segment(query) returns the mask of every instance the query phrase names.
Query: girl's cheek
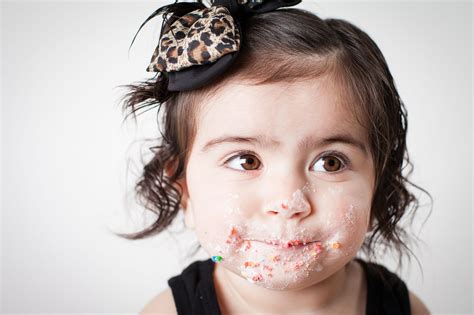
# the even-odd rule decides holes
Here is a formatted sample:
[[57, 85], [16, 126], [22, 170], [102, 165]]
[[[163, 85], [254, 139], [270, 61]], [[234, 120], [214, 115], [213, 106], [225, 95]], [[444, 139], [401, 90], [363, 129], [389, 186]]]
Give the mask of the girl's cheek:
[[[231, 232], [233, 226], [242, 226], [245, 221], [239, 203], [239, 195], [234, 193], [230, 193], [222, 196], [216, 196], [212, 198], [213, 202], [204, 202], [199, 205], [199, 208], [194, 209], [196, 222], [195, 231], [199, 241], [202, 246], [211, 256], [220, 255], [228, 256], [233, 251], [235, 246], [239, 241], [239, 237], [232, 237]], [[237, 236], [237, 231], [234, 231], [234, 236]]]
[[333, 231], [332, 236], [328, 240], [328, 244], [334, 244], [341, 249], [341, 253], [345, 256], [355, 256], [362, 244], [367, 231], [368, 217], [369, 210], [362, 206], [362, 207], [355, 203], [349, 203], [343, 206], [343, 210], [335, 216], [331, 224], [327, 227], [329, 231]]
[[332, 186], [328, 187], [326, 196], [328, 196], [329, 202], [333, 201], [336, 205], [335, 210], [329, 214], [326, 223], [328, 229], [334, 231], [333, 235], [333, 239], [341, 244], [342, 254], [349, 256], [355, 256], [357, 252], [361, 247], [368, 229], [370, 214], [371, 199], [369, 194], [359, 186], [352, 185], [344, 187], [343, 184], [339, 186]]

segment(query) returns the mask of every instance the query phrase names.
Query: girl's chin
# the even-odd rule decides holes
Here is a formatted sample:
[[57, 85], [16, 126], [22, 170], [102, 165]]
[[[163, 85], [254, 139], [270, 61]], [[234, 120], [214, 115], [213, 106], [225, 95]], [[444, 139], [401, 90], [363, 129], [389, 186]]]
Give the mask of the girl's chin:
[[265, 267], [243, 268], [238, 264], [223, 263], [223, 268], [225, 268], [239, 277], [243, 280], [267, 289], [276, 290], [295, 290], [307, 287], [323, 278], [325, 273], [322, 264], [314, 262], [313, 263], [294, 268], [292, 265], [290, 268], [282, 267]]

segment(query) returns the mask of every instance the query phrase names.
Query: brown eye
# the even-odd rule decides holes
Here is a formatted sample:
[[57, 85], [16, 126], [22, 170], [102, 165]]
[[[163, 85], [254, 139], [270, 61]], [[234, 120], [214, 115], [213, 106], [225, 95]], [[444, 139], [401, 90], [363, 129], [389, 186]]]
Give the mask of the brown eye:
[[254, 155], [248, 154], [240, 154], [242, 155], [237, 155], [228, 160], [226, 163], [231, 164], [233, 164], [234, 168], [247, 171], [248, 170], [255, 170], [259, 168], [261, 163], [260, 162]]
[[[336, 172], [340, 170], [344, 167], [344, 165], [338, 157], [330, 155], [326, 155], [328, 156], [323, 157], [317, 161], [314, 166], [316, 167], [320, 167], [319, 171], [332, 172]], [[322, 167], [323, 169], [320, 168]]]
[[342, 164], [337, 158], [330, 156], [328, 156], [324, 158], [324, 164], [323, 166], [327, 171], [334, 172], [339, 170]]

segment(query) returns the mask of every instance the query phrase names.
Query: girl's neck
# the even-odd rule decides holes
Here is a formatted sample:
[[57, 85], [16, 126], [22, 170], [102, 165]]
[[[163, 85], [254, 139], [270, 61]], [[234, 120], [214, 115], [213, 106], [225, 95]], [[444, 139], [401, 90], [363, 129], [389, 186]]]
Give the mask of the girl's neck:
[[[322, 281], [309, 287], [298, 290], [288, 290], [282, 291], [267, 289], [251, 283], [235, 274], [219, 264], [215, 264], [214, 279], [218, 299], [222, 314], [266, 313], [277, 314], [285, 314], [303, 312], [325, 312], [334, 309], [335, 306], [340, 309], [346, 306], [353, 310], [362, 306], [354, 299], [348, 298], [352, 290], [360, 287], [356, 282], [360, 280], [360, 276], [356, 276], [354, 268], [356, 263], [350, 262], [338, 271]], [[357, 291], [351, 294], [357, 298]]]

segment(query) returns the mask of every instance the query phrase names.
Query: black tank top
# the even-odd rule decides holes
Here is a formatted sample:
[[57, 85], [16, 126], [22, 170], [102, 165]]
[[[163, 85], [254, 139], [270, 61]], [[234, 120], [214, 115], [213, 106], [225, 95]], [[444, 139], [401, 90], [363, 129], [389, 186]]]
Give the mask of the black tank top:
[[[181, 274], [173, 277], [168, 280], [173, 296], [178, 315], [221, 315], [218, 303], [213, 278], [214, 262], [210, 259], [202, 261], [195, 261], [183, 270]], [[360, 263], [364, 269], [367, 282], [366, 315], [380, 314], [387, 315], [410, 315], [410, 306], [407, 286], [397, 275], [391, 272], [383, 266], [375, 263], [370, 263], [358, 258], [355, 259]]]

